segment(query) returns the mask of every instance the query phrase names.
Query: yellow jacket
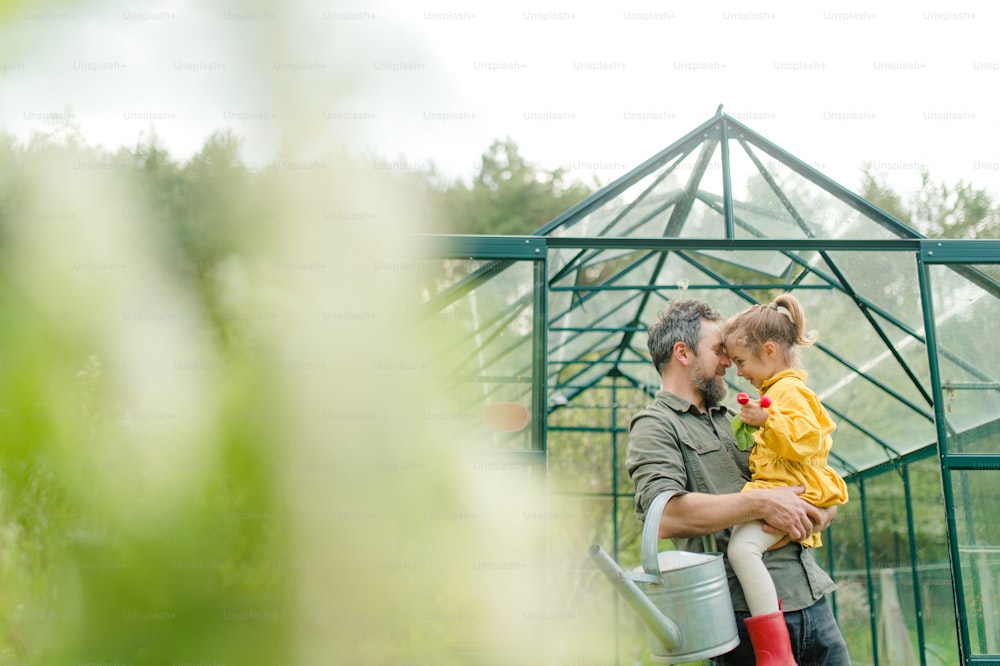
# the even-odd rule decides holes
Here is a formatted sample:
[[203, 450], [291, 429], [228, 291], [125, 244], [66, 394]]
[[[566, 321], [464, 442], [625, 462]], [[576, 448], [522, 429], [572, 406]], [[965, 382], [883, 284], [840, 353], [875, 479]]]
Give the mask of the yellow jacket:
[[[814, 392], [806, 384], [806, 371], [799, 369], [790, 369], [780, 372], [762, 383], [761, 393], [769, 396], [772, 402], [766, 423], [754, 432], [755, 443], [749, 458], [752, 480], [744, 486], [744, 490], [782, 486], [804, 485], [806, 489], [801, 498], [818, 507], [825, 507], [846, 503], [849, 497], [845, 481], [827, 464], [827, 457], [832, 445], [832, 434], [836, 426]], [[817, 547], [821, 545], [820, 534], [815, 534], [801, 542], [806, 547]]]

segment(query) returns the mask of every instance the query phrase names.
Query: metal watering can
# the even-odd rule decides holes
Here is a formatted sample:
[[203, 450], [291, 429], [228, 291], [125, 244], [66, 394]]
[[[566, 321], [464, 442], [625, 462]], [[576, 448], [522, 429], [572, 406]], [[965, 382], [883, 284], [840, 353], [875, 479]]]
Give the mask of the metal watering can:
[[673, 665], [713, 657], [728, 652], [740, 643], [722, 554], [673, 551], [658, 552], [658, 525], [668, 496], [664, 494], [654, 498], [646, 514], [641, 544], [642, 571], [626, 572], [596, 543], [589, 548], [589, 555], [603, 574], [607, 577], [645, 624], [653, 662]]

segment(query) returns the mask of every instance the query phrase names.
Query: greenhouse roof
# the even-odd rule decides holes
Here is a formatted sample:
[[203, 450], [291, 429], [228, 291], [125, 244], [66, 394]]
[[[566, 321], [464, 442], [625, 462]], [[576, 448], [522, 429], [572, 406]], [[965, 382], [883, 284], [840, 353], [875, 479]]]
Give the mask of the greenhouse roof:
[[[529, 377], [539, 352], [531, 334], [544, 319], [545, 401], [535, 403], [551, 412], [569, 404], [610, 376], [654, 394], [660, 381], [648, 359], [645, 330], [670, 300], [689, 297], [707, 301], [727, 316], [788, 291], [799, 299], [820, 342], [803, 353], [810, 383], [839, 425], [832, 460], [846, 476], [933, 451], [943, 432], [954, 440], [953, 450], [975, 454], [983, 436], [1000, 427], [1000, 366], [987, 343], [1000, 320], [997, 248], [993, 241], [932, 241], [720, 110], [715, 116], [526, 238], [461, 237], [462, 256], [471, 257], [490, 240], [512, 250], [476, 263], [432, 297], [427, 305], [458, 320], [474, 322], [476, 334], [447, 344], [462, 347], [480, 377]], [[545, 317], [538, 317], [537, 274], [518, 260], [520, 246], [544, 256]], [[734, 392], [751, 388], [731, 370], [726, 377]], [[935, 411], [935, 395], [942, 395], [945, 404]], [[478, 314], [491, 302], [491, 318]]]

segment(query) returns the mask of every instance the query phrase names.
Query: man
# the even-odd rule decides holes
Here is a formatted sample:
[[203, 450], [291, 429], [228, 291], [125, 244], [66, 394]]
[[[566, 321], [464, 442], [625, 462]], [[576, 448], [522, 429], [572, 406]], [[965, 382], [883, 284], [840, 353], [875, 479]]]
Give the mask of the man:
[[[677, 549], [698, 552], [716, 550], [725, 553], [731, 526], [760, 519], [775, 531], [789, 535], [764, 555], [781, 601], [798, 666], [850, 666], [848, 652], [825, 595], [837, 587], [815, 561], [812, 551], [796, 542], [829, 526], [837, 509], [818, 509], [798, 497], [803, 487], [763, 489], [739, 492], [749, 478], [748, 453], [737, 449], [728, 411], [721, 403], [727, 391], [723, 378], [731, 363], [725, 351], [719, 326], [722, 316], [703, 301], [681, 300], [672, 302], [649, 329], [648, 346], [653, 363], [661, 377], [662, 386], [653, 403], [631, 420], [626, 465], [636, 487], [636, 508], [641, 520], [653, 499], [664, 492], [669, 498], [660, 518], [659, 537], [671, 539]], [[741, 644], [734, 650], [713, 660], [718, 666], [748, 666], [757, 663], [743, 620], [750, 615], [741, 588], [727, 561], [726, 565]]]

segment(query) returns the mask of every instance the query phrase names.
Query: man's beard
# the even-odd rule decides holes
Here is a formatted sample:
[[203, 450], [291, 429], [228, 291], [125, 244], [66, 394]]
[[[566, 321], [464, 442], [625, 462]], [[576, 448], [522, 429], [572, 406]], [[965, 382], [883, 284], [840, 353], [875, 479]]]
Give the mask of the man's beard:
[[695, 388], [701, 392], [706, 410], [721, 403], [727, 392], [727, 386], [715, 374], [707, 375], [696, 369], [689, 370], [690, 376]]

